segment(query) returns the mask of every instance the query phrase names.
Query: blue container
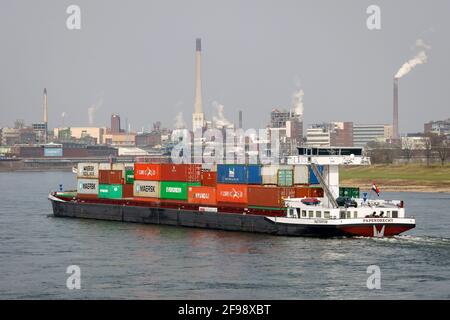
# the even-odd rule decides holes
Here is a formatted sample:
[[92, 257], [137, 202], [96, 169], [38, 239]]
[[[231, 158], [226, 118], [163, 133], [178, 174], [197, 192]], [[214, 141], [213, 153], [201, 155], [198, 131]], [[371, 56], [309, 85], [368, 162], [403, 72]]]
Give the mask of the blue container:
[[[311, 166], [309, 166], [309, 184], [319, 184], [319, 180], [318, 179], [314, 173]], [[323, 165], [317, 165], [319, 173], [322, 175], [323, 173]]]
[[249, 164], [251, 165], [247, 165], [247, 183], [250, 184], [262, 184], [261, 165], [253, 164]]
[[243, 184], [247, 184], [247, 166], [243, 164], [217, 164], [217, 183]]

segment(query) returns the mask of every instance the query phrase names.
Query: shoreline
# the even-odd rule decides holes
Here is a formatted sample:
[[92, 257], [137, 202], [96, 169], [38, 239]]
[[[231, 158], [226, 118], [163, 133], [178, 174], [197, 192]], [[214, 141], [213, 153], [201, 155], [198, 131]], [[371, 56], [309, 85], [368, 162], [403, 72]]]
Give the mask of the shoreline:
[[[450, 185], [446, 184], [447, 183], [439, 184], [433, 183], [429, 184], [423, 183], [419, 183], [416, 181], [410, 181], [406, 180], [402, 181], [394, 180], [396, 181], [381, 181], [376, 181], [381, 193], [384, 191], [389, 192], [412, 192], [435, 193], [450, 193]], [[340, 186], [347, 187], [359, 187], [361, 192], [367, 191], [371, 191], [372, 181], [366, 180], [363, 181], [358, 179], [344, 179], [340, 181]]]

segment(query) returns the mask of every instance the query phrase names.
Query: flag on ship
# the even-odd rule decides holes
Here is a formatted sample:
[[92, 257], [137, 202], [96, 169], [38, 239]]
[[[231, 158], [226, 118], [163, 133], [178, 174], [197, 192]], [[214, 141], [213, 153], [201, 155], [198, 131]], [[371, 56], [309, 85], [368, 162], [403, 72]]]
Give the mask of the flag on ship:
[[378, 197], [380, 192], [380, 191], [378, 187], [374, 181], [373, 183], [372, 187], [372, 191], [374, 191], [377, 195]]

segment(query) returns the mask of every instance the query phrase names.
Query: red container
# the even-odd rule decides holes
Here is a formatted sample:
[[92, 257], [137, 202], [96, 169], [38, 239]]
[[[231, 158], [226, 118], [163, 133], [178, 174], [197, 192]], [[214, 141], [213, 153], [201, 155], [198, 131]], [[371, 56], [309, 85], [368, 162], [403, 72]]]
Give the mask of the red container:
[[191, 182], [201, 182], [201, 164], [161, 164], [161, 181], [170, 181]]
[[135, 163], [134, 168], [134, 179], [137, 180], [157, 181], [161, 181], [161, 164], [149, 163]]
[[133, 196], [133, 189], [134, 185], [132, 184], [122, 184], [122, 198], [132, 198]]
[[324, 192], [322, 188], [304, 187], [296, 187], [295, 190], [295, 197], [299, 198], [318, 197], [322, 197], [324, 196]]
[[190, 203], [199, 204], [216, 205], [216, 188], [214, 187], [196, 186], [190, 186], [192, 187], [188, 187], [188, 202]]
[[93, 200], [98, 199], [98, 195], [96, 194], [77, 194], [77, 198], [81, 200]]
[[99, 184], [122, 184], [123, 181], [122, 170], [99, 170]]
[[215, 187], [217, 184], [217, 172], [207, 172], [205, 171], [201, 173], [201, 184], [204, 186], [210, 186]]
[[310, 188], [310, 197], [324, 197], [324, 192], [322, 188]]
[[248, 206], [270, 207], [279, 208], [284, 207], [284, 199], [289, 198], [296, 198], [296, 192], [295, 188], [287, 187], [275, 187], [257, 186], [249, 185], [248, 188]]
[[216, 196], [217, 202], [236, 203], [247, 203], [247, 185], [235, 184], [217, 184], [216, 192]]
[[168, 181], [191, 182], [201, 182], [201, 165], [197, 164], [165, 164], [143, 163], [135, 163], [135, 180], [160, 181]]

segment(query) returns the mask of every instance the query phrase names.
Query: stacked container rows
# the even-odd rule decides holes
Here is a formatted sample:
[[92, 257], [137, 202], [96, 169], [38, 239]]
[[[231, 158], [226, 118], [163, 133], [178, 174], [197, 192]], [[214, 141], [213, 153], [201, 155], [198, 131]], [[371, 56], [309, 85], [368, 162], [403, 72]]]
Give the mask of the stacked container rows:
[[139, 198], [166, 199], [208, 206], [227, 206], [246, 205], [250, 208], [275, 209], [282, 209], [284, 205], [284, 199], [298, 197], [323, 197], [323, 189], [308, 186], [317, 179], [311, 176], [311, 172], [308, 166], [294, 165], [273, 165], [269, 166], [236, 164], [220, 164], [212, 166], [207, 170], [202, 169], [202, 165], [196, 164], [164, 164], [148, 163], [124, 164], [85, 164], [78, 165], [78, 192], [81, 198], [89, 198], [93, 197], [113, 199], [128, 198], [132, 197]]

